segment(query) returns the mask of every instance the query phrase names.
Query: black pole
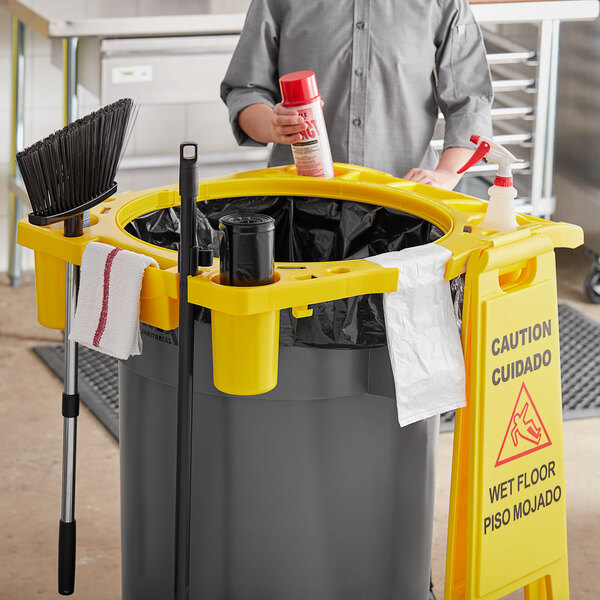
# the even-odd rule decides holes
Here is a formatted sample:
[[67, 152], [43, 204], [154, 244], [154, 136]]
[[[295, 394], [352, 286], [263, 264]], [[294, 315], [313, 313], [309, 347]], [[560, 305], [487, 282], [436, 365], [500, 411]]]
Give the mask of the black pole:
[[189, 142], [180, 144], [180, 168], [179, 191], [181, 199], [179, 261], [180, 284], [179, 297], [179, 353], [178, 376], [177, 421], [176, 487], [174, 587], [174, 600], [189, 600], [191, 498], [193, 395], [194, 332], [193, 305], [188, 304], [188, 276], [197, 274], [198, 262], [195, 215], [198, 186], [197, 144]]

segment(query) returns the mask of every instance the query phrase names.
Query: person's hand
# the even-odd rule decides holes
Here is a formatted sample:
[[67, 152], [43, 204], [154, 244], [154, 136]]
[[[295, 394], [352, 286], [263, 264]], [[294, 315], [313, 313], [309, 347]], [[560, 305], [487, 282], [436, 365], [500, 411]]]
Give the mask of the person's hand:
[[303, 119], [296, 110], [283, 107], [280, 102], [273, 107], [272, 115], [270, 121], [270, 125], [271, 133], [270, 137], [272, 141], [282, 144], [293, 144], [302, 141], [301, 132], [305, 130], [307, 126]]
[[405, 179], [421, 183], [448, 190], [453, 190], [463, 176], [456, 172], [469, 160], [473, 153], [473, 149], [460, 147], [449, 147], [442, 154], [439, 162], [435, 170], [430, 170], [419, 168], [413, 168], [403, 177]]
[[442, 169], [429, 170], [420, 168], [414, 168], [404, 175], [403, 179], [425, 184], [444, 189], [451, 190], [457, 185], [461, 178], [455, 171]]

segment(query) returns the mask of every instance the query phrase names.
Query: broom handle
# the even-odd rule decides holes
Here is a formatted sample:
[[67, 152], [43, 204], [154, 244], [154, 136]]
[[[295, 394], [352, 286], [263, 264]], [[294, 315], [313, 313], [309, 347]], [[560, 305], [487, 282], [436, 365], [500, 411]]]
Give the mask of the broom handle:
[[63, 426], [62, 500], [59, 533], [58, 572], [58, 590], [60, 595], [71, 595], [74, 590], [76, 535], [75, 508], [75, 481], [77, 426], [77, 417], [79, 413], [78, 374], [78, 344], [69, 340], [69, 335], [75, 312], [79, 275], [79, 266], [67, 263], [66, 278], [65, 341], [65, 366], [64, 387], [62, 411], [64, 419]]

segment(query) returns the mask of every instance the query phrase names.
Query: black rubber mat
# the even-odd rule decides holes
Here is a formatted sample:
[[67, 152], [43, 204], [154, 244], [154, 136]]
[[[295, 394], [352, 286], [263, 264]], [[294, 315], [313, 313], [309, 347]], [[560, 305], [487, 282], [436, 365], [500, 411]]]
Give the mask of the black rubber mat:
[[[559, 324], [560, 332], [563, 415], [564, 419], [570, 419], [600, 416], [600, 325], [586, 317], [567, 304], [560, 303], [559, 308]], [[118, 414], [119, 410], [118, 393], [117, 360], [84, 347], [80, 347], [79, 366], [79, 383], [81, 400], [114, 436], [118, 440]], [[63, 345], [35, 346], [34, 351], [51, 369], [62, 380], [63, 375], [64, 349]], [[454, 424], [454, 411], [441, 415], [441, 431], [452, 431]]]
[[563, 395], [563, 418], [576, 418], [600, 416], [600, 325], [566, 304], [559, 304], [559, 326], [561, 353], [561, 371]]

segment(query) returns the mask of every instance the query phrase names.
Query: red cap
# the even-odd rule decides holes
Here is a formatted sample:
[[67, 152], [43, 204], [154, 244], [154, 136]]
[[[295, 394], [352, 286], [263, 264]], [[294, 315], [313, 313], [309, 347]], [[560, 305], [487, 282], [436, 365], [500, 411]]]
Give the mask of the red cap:
[[513, 178], [511, 177], [505, 177], [497, 175], [496, 175], [494, 179], [494, 184], [495, 186], [504, 187], [512, 187], [513, 183]]
[[284, 106], [290, 106], [307, 104], [316, 100], [319, 96], [315, 73], [311, 71], [298, 71], [282, 76], [279, 80]]

